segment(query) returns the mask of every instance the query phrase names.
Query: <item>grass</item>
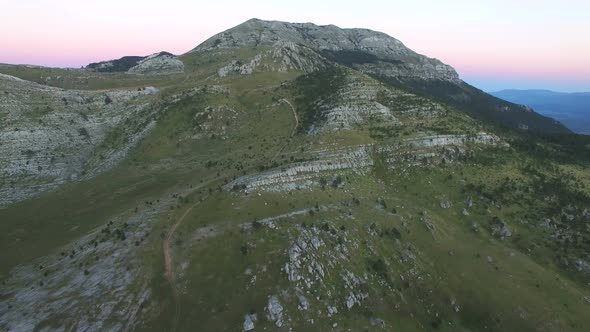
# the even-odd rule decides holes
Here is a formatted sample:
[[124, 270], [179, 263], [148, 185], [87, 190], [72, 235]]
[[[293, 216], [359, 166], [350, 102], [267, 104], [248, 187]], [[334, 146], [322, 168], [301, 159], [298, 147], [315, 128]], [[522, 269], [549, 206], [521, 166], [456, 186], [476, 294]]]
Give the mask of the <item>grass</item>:
[[[261, 319], [268, 296], [290, 289], [286, 276], [281, 267], [288, 260], [286, 250], [297, 235], [296, 225], [320, 226], [327, 221], [342, 235], [341, 227], [361, 244], [349, 261], [343, 261], [344, 267], [358, 274], [375, 272], [366, 262], [381, 257], [387, 262], [376, 275], [387, 273], [396, 291], [386, 291], [374, 280], [369, 282], [369, 298], [349, 313], [339, 299], [347, 294], [345, 290], [338, 291], [340, 283], [338, 273], [324, 280], [324, 285], [335, 288], [332, 301], [344, 315], [338, 322], [341, 328], [360, 329], [370, 327], [369, 319], [377, 317], [385, 320], [391, 329], [419, 330], [423, 327], [445, 331], [468, 330], [530, 330], [547, 329], [582, 330], [585, 325], [584, 305], [581, 300], [585, 290], [561, 275], [554, 267], [541, 265], [509, 244], [495, 239], [482, 228], [481, 233], [472, 233], [470, 221], [486, 219], [485, 209], [475, 210], [469, 218], [460, 214], [462, 198], [459, 181], [449, 181], [447, 175], [451, 172], [466, 171], [461, 167], [447, 169], [419, 171], [407, 180], [388, 173], [391, 183], [385, 186], [364, 176], [349, 177], [343, 189], [307, 190], [285, 193], [262, 193], [258, 195], [219, 193], [208, 199], [192, 212], [179, 232], [175, 254], [178, 259], [177, 270], [182, 277], [180, 328], [188, 327], [198, 323], [205, 328], [231, 329], [242, 324], [244, 314], [255, 311]], [[329, 329], [332, 321], [317, 319], [314, 326], [308, 320], [316, 310], [324, 311], [323, 306], [311, 297], [312, 313], [298, 311], [295, 295], [286, 295], [282, 303], [294, 329]], [[336, 210], [303, 215], [278, 221], [279, 230], [264, 228], [244, 233], [238, 225], [254, 220], [312, 207], [316, 204], [336, 206]], [[378, 234], [393, 227], [400, 230], [399, 239], [385, 235], [370, 236], [366, 231], [373, 222]], [[409, 245], [416, 249], [417, 260], [399, 264], [398, 259]], [[214, 227], [217, 231], [213, 236], [194, 241], [194, 233], [204, 227]], [[376, 207], [378, 199], [382, 197], [388, 207], [395, 207], [398, 213], [394, 216]], [[423, 212], [436, 226], [435, 237], [420, 220]], [[442, 195], [454, 203], [451, 209], [440, 209], [437, 197]], [[255, 284], [251, 285], [251, 277], [244, 273], [250, 267], [257, 277]], [[419, 274], [408, 279], [407, 271], [415, 267]], [[349, 209], [355, 219], [341, 218]], [[256, 327], [272, 327], [263, 319]], [[456, 313], [450, 303], [453, 299], [459, 307]], [[351, 200], [352, 196], [361, 198], [358, 205]], [[402, 186], [410, 184], [413, 189], [401, 190]], [[494, 257], [491, 265], [487, 260], [487, 256]], [[407, 284], [399, 277], [406, 274]], [[329, 245], [329, 237], [322, 235]]]
[[[296, 330], [330, 330], [335, 322], [340, 330], [372, 330], [371, 319], [384, 319], [387, 330], [489, 331], [518, 330], [584, 330], [590, 323], [584, 298], [590, 291], [581, 275], [559, 263], [556, 254], [572, 259], [587, 250], [587, 231], [577, 224], [562, 229], [584, 234], [576, 246], [567, 247], [549, 238], [550, 231], [538, 229], [539, 217], [560, 215], [551, 202], [534, 195], [557, 196], [558, 207], [564, 207], [564, 197], [581, 209], [588, 206], [587, 164], [582, 163], [545, 163], [521, 146], [496, 148], [471, 145], [462, 148], [468, 150], [457, 162], [413, 167], [388, 167], [385, 154], [373, 151], [374, 166], [368, 174], [343, 172], [340, 186], [313, 186], [299, 190], [270, 192], [223, 191], [220, 187], [239, 176], [282, 167], [296, 160], [315, 157], [315, 148], [348, 148], [371, 143], [385, 147], [427, 133], [471, 133], [492, 128], [450, 107], [440, 117], [418, 117], [404, 113], [404, 108], [429, 102], [421, 97], [405, 97], [391, 101], [380, 95], [380, 101], [391, 108], [404, 125], [387, 127], [370, 124], [357, 130], [330, 132], [311, 137], [303, 131], [290, 137], [295, 122], [290, 107], [277, 101], [284, 97], [294, 102], [305, 128], [318, 119], [312, 104], [316, 99], [333, 93], [343, 81], [338, 72], [324, 72], [296, 78], [300, 73], [260, 72], [247, 76], [214, 77], [218, 65], [250, 58], [258, 51], [245, 48], [238, 53], [226, 52], [203, 56], [193, 54], [182, 57], [188, 69], [184, 75], [162, 78], [88, 74], [76, 71], [3, 67], [0, 71], [35, 80], [57, 75], [66, 77], [56, 85], [65, 87], [87, 77], [89, 90], [154, 83], [163, 88], [157, 125], [120, 165], [108, 172], [0, 210], [0, 249], [2, 256], [0, 275], [5, 279], [13, 268], [40, 256], [57, 254], [60, 248], [108, 222], [114, 216], [132, 214], [147, 207], [146, 203], [182, 192], [170, 210], [163, 211], [138, 254], [152, 293], [142, 330], [188, 330], [197, 326], [203, 330], [235, 330], [241, 327], [245, 313], [257, 313], [256, 330], [276, 328], [264, 319], [264, 308], [270, 295], [278, 295], [285, 309], [286, 324]], [[284, 271], [288, 248], [304, 230], [315, 230], [325, 244], [313, 254], [327, 269], [326, 277], [305, 293], [312, 307], [307, 311], [297, 310], [297, 292]], [[207, 197], [189, 213], [174, 235], [172, 251], [178, 289], [172, 290], [164, 275], [162, 241], [172, 225], [193, 203]], [[348, 270], [364, 280], [362, 289], [370, 296], [348, 311], [343, 301], [350, 291], [343, 286], [342, 273]], [[170, 101], [172, 97], [209, 77], [207, 84], [225, 86], [226, 92], [197, 94]], [[495, 217], [505, 220], [514, 236], [502, 240], [492, 235], [489, 222]], [[276, 230], [252, 222], [296, 211], [306, 212], [276, 221]], [[116, 147], [125, 137], [125, 131], [115, 129], [104, 144], [104, 150]], [[335, 305], [340, 313], [332, 319], [326, 316], [327, 305]], [[467, 195], [475, 201], [467, 216], [462, 213]], [[439, 206], [444, 199], [453, 204], [448, 210]], [[330, 180], [337, 173], [325, 172], [320, 175]], [[339, 257], [332, 254], [343, 248], [349, 250]], [[192, 189], [207, 181], [213, 181], [202, 189]], [[276, 161], [270, 159], [284, 146]], [[475, 221], [480, 231], [472, 230]]]
[[0, 234], [0, 250], [4, 251], [0, 272], [4, 277], [16, 265], [42, 255], [55, 253], [61, 246], [72, 241], [102, 225], [112, 217], [136, 206], [141, 207], [145, 200], [154, 200], [165, 192], [178, 184], [180, 176], [169, 174], [135, 174], [128, 169], [122, 168], [102, 175], [89, 181], [66, 185], [54, 192], [44, 194], [36, 198], [12, 205], [4, 209], [0, 209]]

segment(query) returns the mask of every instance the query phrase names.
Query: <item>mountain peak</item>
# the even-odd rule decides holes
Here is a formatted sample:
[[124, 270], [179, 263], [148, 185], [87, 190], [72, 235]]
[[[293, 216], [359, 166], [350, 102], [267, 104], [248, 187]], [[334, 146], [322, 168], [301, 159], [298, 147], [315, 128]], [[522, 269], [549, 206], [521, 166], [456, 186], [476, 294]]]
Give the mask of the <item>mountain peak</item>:
[[[313, 23], [293, 23], [278, 21], [267, 21], [254, 18], [216, 35], [207, 40], [188, 53], [195, 53], [249, 47], [260, 47], [271, 46], [280, 41], [287, 41], [311, 49], [323, 56], [337, 62], [343, 61], [347, 64], [352, 64], [364, 67], [366, 73], [384, 73], [388, 76], [433, 79], [458, 82], [459, 78], [455, 70], [450, 66], [443, 63], [438, 60], [421, 55], [408, 48], [400, 41], [384, 33], [367, 29], [346, 29], [331, 25], [317, 25]], [[378, 62], [379, 69], [374, 68]]]

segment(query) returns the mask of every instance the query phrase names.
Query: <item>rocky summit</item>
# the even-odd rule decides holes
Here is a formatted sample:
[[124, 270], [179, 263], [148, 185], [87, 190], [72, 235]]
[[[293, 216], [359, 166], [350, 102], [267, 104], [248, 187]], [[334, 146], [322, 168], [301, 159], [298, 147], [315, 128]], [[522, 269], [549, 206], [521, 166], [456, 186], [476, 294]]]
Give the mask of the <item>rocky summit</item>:
[[372, 73], [378, 73], [386, 76], [428, 79], [438, 79], [447, 81], [458, 82], [459, 78], [455, 70], [451, 67], [437, 60], [420, 55], [404, 46], [402, 42], [386, 34], [366, 29], [342, 29], [332, 25], [320, 26], [310, 23], [290, 23], [275, 21], [264, 21], [257, 19], [252, 19], [236, 27], [221, 33], [212, 37], [188, 53], [196, 53], [212, 51], [219, 49], [231, 49], [247, 47], [273, 46], [279, 43], [290, 42], [311, 49], [326, 58], [349, 64], [355, 64], [365, 72]]
[[590, 138], [572, 133], [556, 121], [537, 114], [535, 110], [492, 97], [462, 81], [453, 67], [408, 49], [397, 39], [376, 31], [253, 19], [214, 36], [183, 55], [159, 53], [94, 63], [78, 70], [0, 64], [0, 329], [8, 331], [569, 331], [586, 331], [590, 323]]

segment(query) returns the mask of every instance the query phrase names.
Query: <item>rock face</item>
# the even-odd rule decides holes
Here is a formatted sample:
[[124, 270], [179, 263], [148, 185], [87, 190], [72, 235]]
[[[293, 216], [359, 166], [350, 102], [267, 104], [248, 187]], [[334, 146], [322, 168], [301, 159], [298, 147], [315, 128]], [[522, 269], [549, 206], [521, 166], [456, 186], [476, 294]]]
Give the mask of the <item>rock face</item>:
[[245, 314], [243, 325], [243, 331], [250, 331], [254, 329], [254, 323], [256, 320], [256, 315], [254, 314], [247, 314], [246, 316]]
[[508, 227], [508, 225], [503, 221], [498, 219], [494, 219], [491, 225], [491, 229], [492, 235], [497, 237], [503, 240], [507, 237], [511, 237], [512, 233]]
[[133, 74], [146, 74], [159, 75], [180, 73], [184, 72], [184, 63], [174, 55], [167, 52], [161, 52], [146, 56], [126, 56], [119, 59], [88, 64], [85, 69], [98, 72], [125, 72]]
[[319, 116], [322, 120], [313, 125], [309, 130], [310, 133], [319, 133], [327, 131], [352, 129], [366, 123], [371, 119], [377, 120], [383, 123], [399, 123], [389, 108], [380, 103], [377, 99], [377, 94], [385, 94], [393, 96], [395, 94], [394, 90], [387, 89], [373, 80], [366, 79], [363, 75], [347, 75], [342, 85], [335, 93], [315, 102]]
[[[130, 269], [129, 266], [139, 266], [142, 259], [135, 247], [129, 243], [148, 241], [147, 236], [159, 219], [161, 211], [167, 211], [176, 200], [171, 196], [163, 199], [151, 208], [133, 214], [127, 213], [114, 217], [109, 224], [51, 253], [14, 268], [9, 277], [5, 277], [0, 285], [0, 293], [10, 296], [10, 300], [3, 298], [0, 313], [0, 326], [9, 331], [33, 331], [55, 317], [62, 317], [59, 322], [64, 326], [71, 326], [73, 330], [88, 331], [133, 331], [140, 322], [146, 305], [150, 302], [152, 292], [149, 286], [149, 273], [142, 269], [136, 268]], [[122, 241], [114, 232], [105, 232], [106, 229], [118, 229], [127, 224], [124, 233], [126, 239]], [[58, 327], [44, 329], [50, 331], [63, 330]]]
[[[474, 135], [446, 135], [418, 137], [407, 140], [403, 143], [396, 146], [359, 145], [336, 149], [324, 149], [308, 151], [310, 161], [294, 163], [284, 166], [280, 169], [275, 169], [251, 175], [239, 177], [224, 186], [224, 190], [242, 190], [246, 192], [263, 191], [286, 191], [299, 189], [321, 184], [323, 176], [351, 173], [356, 174], [365, 174], [374, 163], [372, 153], [384, 154], [388, 167], [417, 167], [423, 165], [419, 157], [427, 157], [432, 158], [437, 156], [436, 152], [431, 152], [433, 148], [448, 147], [460, 147], [468, 144], [489, 145], [495, 145], [501, 142], [498, 137], [482, 132]], [[440, 206], [445, 209], [452, 207], [449, 201], [440, 202]], [[404, 158], [412, 155], [417, 158]], [[336, 179], [331, 180], [333, 186]], [[406, 150], [411, 148], [411, 154]]]
[[128, 73], [133, 74], [144, 74], [158, 75], [175, 74], [184, 72], [184, 65], [182, 61], [172, 54], [165, 52], [160, 52], [151, 55], [141, 60], [134, 66], [128, 70]]
[[333, 61], [357, 67], [363, 71], [370, 73], [378, 72], [386, 76], [442, 80], [456, 82], [460, 81], [456, 71], [451, 67], [437, 60], [420, 55], [404, 46], [400, 41], [386, 34], [366, 29], [342, 29], [334, 25], [320, 26], [310, 23], [292, 23], [252, 19], [238, 26], [216, 35], [204, 42], [188, 53], [247, 47], [267, 46], [271, 47], [277, 43], [290, 42], [310, 49]]
[[446, 209], [447, 209], [451, 208], [451, 204], [450, 202], [445, 200], [446, 201], [441, 201], [440, 204], [441, 208]]
[[278, 296], [274, 295], [270, 297], [268, 304], [266, 308], [267, 312], [267, 317], [270, 321], [274, 322], [277, 327], [279, 327], [283, 326], [283, 307], [279, 301]]
[[587, 274], [590, 274], [590, 263], [589, 263], [584, 260], [580, 259], [575, 262], [575, 267], [577, 271]]
[[131, 68], [137, 65], [141, 60], [145, 59], [145, 56], [126, 56], [119, 59], [100, 62], [94, 63], [89, 64], [86, 68], [87, 70], [99, 72], [126, 72]]
[[[544, 117], [523, 106], [513, 104], [487, 94], [462, 81], [452, 67], [438, 60], [419, 54], [404, 46], [402, 42], [384, 33], [365, 29], [343, 29], [333, 25], [321, 26], [310, 23], [291, 23], [253, 19], [216, 35], [187, 53], [196, 54], [208, 52], [228, 53], [237, 49], [254, 49], [267, 50], [279, 45], [293, 45], [300, 49], [293, 53], [293, 47], [284, 48], [283, 61], [264, 61], [260, 63], [278, 63], [280, 68], [303, 66], [305, 73], [315, 69], [320, 62], [336, 63], [353, 68], [363, 73], [378, 77], [411, 91], [422, 93], [426, 92], [441, 99], [452, 105], [466, 108], [469, 112], [485, 116], [487, 119], [517, 128], [524, 126], [534, 131], [569, 132], [564, 126], [552, 119]], [[241, 72], [253, 66], [241, 67], [245, 64], [234, 63], [230, 69]], [[313, 67], [302, 62], [314, 61]], [[280, 55], [273, 51], [275, 59]], [[277, 70], [276, 66], [271, 65], [272, 70]], [[288, 53], [297, 54], [294, 58]], [[314, 60], [299, 61], [305, 58]]]
[[261, 71], [269, 71], [286, 72], [290, 70], [300, 71], [306, 73], [310, 73], [326, 67], [328, 62], [315, 52], [307, 47], [301, 46], [289, 41], [279, 40], [271, 48], [256, 55], [252, 58], [245, 62], [234, 60], [218, 70], [218, 75], [222, 78], [232, 74], [248, 75], [253, 73], [258, 70]]
[[[0, 123], [0, 197], [0, 206], [25, 199], [40, 192], [53, 189], [64, 182], [94, 175], [110, 168], [125, 157], [130, 148], [153, 127], [154, 123], [148, 120], [140, 121], [151, 112], [149, 105], [150, 97], [159, 91], [153, 87], [138, 90], [88, 91], [65, 90], [41, 85], [0, 74], [0, 87], [6, 92], [0, 95], [0, 116], [5, 120]], [[125, 142], [120, 145], [109, 147], [101, 145], [112, 129], [120, 125], [131, 117], [137, 121], [137, 126], [130, 126], [124, 130]]]

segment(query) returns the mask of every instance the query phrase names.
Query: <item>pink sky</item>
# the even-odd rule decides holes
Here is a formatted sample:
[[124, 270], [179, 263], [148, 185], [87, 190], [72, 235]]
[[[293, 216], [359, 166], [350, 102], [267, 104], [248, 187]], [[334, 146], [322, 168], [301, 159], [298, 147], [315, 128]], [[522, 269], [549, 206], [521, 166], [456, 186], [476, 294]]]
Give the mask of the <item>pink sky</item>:
[[210, 2], [182, 0], [157, 1], [153, 0], [103, 0], [99, 2], [85, 2], [70, 0], [29, 0], [4, 4], [0, 16], [0, 62], [37, 64], [46, 66], [77, 67], [93, 62], [129, 55], [144, 55], [163, 50], [178, 54], [188, 51], [210, 36], [253, 17], [300, 22], [313, 22], [319, 24], [335, 24], [342, 27], [364, 27], [385, 32], [399, 39], [417, 52], [440, 59], [456, 68], [464, 79], [488, 90], [513, 87], [548, 88], [567, 91], [590, 90], [590, 2], [579, 0], [557, 2], [524, 0], [518, 2], [505, 0], [488, 1], [462, 0], [435, 1], [419, 0], [414, 2], [377, 0], [351, 1], [323, 1], [301, 0], [296, 2], [275, 0], [223, 1]]

